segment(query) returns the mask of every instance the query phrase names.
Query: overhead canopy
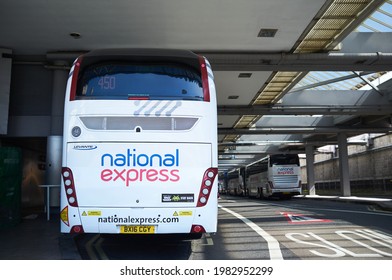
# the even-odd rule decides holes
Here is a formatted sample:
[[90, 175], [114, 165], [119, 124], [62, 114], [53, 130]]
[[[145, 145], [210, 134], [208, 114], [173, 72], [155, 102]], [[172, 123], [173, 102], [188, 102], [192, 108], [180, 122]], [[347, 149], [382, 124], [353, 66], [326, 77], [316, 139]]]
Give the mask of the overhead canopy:
[[[109, 1], [78, 0], [60, 1], [35, 0], [31, 1], [4, 1], [1, 5], [0, 29], [2, 56], [12, 59], [14, 65], [27, 66], [43, 65], [47, 69], [67, 68], [75, 57], [90, 50], [108, 48], [148, 48], [187, 49], [206, 56], [212, 64], [217, 89], [220, 166], [222, 171], [249, 164], [265, 154], [282, 152], [301, 153], [308, 143], [318, 146], [336, 142], [337, 133], [344, 131], [350, 136], [366, 132], [389, 133], [391, 126], [391, 91], [390, 72], [392, 52], [391, 20], [392, 1], [372, 0], [357, 1], [335, 0], [261, 0], [236, 1], [203, 0], [197, 1], [169, 0], [131, 1], [127, 0]], [[9, 124], [16, 131], [20, 121], [27, 120], [34, 127], [34, 119], [22, 110]], [[16, 134], [24, 135], [23, 129]]]

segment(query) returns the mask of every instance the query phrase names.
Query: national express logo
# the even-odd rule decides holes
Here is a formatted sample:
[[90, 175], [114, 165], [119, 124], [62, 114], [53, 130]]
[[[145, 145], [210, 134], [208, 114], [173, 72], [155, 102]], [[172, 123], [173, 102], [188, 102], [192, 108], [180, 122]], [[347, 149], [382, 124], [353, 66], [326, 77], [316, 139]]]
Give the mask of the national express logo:
[[101, 166], [104, 168], [101, 172], [101, 180], [107, 182], [123, 182], [127, 188], [134, 182], [176, 182], [180, 180], [179, 168], [179, 149], [176, 149], [173, 154], [168, 153], [164, 154], [157, 153], [151, 154], [138, 153], [137, 149], [127, 149], [125, 153], [121, 154], [114, 154], [106, 153], [101, 156]]
[[296, 174], [294, 172], [294, 168], [292, 167], [278, 167], [277, 170], [277, 174], [280, 175], [292, 175]]

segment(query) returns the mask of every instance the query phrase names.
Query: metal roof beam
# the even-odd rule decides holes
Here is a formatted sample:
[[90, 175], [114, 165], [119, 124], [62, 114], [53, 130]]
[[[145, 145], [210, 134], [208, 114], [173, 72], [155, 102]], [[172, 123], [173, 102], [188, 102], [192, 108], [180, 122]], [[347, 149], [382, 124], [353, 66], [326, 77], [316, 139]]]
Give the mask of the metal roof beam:
[[367, 106], [356, 105], [352, 106], [340, 105], [317, 106], [307, 105], [277, 105], [273, 106], [263, 105], [252, 105], [238, 106], [232, 105], [234, 106], [218, 106], [218, 114], [221, 115], [384, 115], [392, 113], [392, 105], [371, 105]]
[[[318, 82], [304, 86], [298, 87], [290, 91], [290, 93], [297, 92], [301, 91], [318, 87], [327, 85], [344, 81], [352, 79], [359, 77], [368, 75], [373, 73], [375, 72], [359, 72], [349, 75], [341, 76], [341, 77], [330, 79]], [[319, 73], [321, 72], [316, 72]]]
[[392, 126], [380, 127], [371, 127], [361, 126], [355, 127], [351, 126], [327, 127], [311, 127], [307, 126], [299, 127], [291, 126], [289, 127], [268, 127], [260, 128], [244, 129], [222, 128], [218, 128], [218, 134], [225, 135], [253, 135], [276, 134], [336, 134], [341, 132], [350, 133], [362, 134], [363, 133], [387, 133], [392, 131]]
[[209, 59], [214, 71], [387, 71], [392, 70], [392, 53], [386, 53], [377, 52], [373, 53], [298, 53], [294, 54], [290, 53], [216, 53], [201, 53]]

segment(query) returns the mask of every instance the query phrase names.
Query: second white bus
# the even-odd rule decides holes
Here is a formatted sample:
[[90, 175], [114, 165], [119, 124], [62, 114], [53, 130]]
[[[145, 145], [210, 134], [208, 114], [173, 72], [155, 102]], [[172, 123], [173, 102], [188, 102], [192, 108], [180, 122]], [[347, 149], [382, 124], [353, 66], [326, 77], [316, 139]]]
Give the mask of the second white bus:
[[247, 168], [247, 182], [246, 187], [248, 196], [255, 197], [269, 197], [273, 196], [278, 197], [289, 197], [301, 194], [301, 182], [299, 158], [297, 154], [277, 154], [273, 155], [270, 155], [252, 165]]

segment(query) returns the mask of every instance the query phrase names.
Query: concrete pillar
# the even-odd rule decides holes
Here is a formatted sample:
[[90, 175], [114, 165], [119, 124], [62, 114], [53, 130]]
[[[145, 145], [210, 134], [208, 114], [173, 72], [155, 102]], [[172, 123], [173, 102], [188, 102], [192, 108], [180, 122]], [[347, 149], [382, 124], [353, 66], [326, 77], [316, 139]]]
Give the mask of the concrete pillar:
[[[47, 141], [46, 171], [45, 173], [46, 177], [45, 184], [52, 185], [60, 185], [61, 181], [61, 176], [62, 154], [62, 136], [54, 135], [50, 135], [52, 136], [48, 136]], [[59, 201], [60, 188], [50, 188], [50, 206], [54, 207], [55, 206], [59, 206]]]
[[66, 86], [68, 77], [68, 70], [63, 66], [67, 63], [60, 61], [56, 62], [54, 67], [58, 67], [59, 68], [54, 68], [53, 73], [52, 95], [51, 126], [51, 135], [62, 135], [63, 133], [64, 106], [64, 102]]
[[350, 196], [351, 194], [350, 181], [349, 170], [347, 140], [347, 134], [343, 132], [342, 132], [338, 134], [338, 138], [339, 160], [340, 181], [340, 185], [341, 195], [343, 196]]
[[8, 125], [9, 109], [10, 91], [11, 75], [12, 61], [11, 57], [12, 53], [12, 50], [0, 48], [0, 135], [6, 135], [8, 132]]
[[[62, 62], [58, 62], [53, 70], [53, 74], [51, 120], [51, 135], [48, 136], [47, 140], [46, 173], [46, 184], [56, 185], [60, 185], [61, 181], [62, 151], [63, 117], [64, 119], [64, 102], [67, 79], [68, 79], [68, 71], [63, 67], [66, 63]], [[50, 188], [50, 206], [60, 206], [59, 200], [60, 188]]]
[[305, 149], [306, 155], [306, 165], [307, 179], [307, 183], [309, 195], [314, 195], [316, 194], [315, 183], [314, 163], [314, 146], [310, 145], [306, 145]]

